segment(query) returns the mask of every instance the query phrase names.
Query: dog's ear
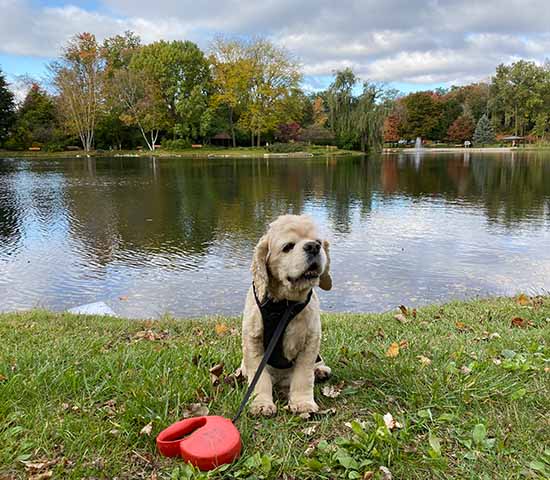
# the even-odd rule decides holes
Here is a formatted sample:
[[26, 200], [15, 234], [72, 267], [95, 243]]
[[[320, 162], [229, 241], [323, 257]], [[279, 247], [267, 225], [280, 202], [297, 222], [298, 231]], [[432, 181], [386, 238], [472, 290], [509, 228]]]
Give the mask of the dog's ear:
[[269, 280], [267, 268], [267, 262], [269, 250], [269, 244], [267, 235], [264, 235], [259, 241], [255, 248], [251, 269], [252, 275], [257, 297], [262, 301], [264, 300], [267, 290]]
[[319, 285], [321, 289], [326, 290], [331, 290], [332, 286], [332, 279], [330, 273], [330, 245], [327, 240], [323, 240], [323, 248], [325, 252], [327, 261], [326, 260], [326, 265], [324, 270], [320, 277], [320, 281]]

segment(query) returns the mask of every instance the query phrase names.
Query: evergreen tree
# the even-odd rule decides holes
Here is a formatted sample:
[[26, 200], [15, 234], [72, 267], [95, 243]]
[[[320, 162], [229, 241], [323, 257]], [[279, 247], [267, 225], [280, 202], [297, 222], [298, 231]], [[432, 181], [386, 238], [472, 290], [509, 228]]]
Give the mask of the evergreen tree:
[[486, 114], [483, 114], [480, 118], [477, 124], [474, 134], [473, 139], [474, 145], [482, 144], [482, 145], [496, 142], [495, 141], [495, 133], [493, 127], [490, 122]]
[[4, 73], [0, 69], [0, 146], [7, 136], [9, 129], [15, 120], [15, 106], [13, 93], [8, 89], [8, 85], [5, 79]]

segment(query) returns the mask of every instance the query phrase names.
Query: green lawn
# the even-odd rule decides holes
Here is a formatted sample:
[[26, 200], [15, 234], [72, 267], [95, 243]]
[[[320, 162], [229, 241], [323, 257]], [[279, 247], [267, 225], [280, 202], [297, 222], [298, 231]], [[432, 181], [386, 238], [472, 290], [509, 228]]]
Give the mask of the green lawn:
[[[238, 423], [244, 444], [243, 456], [230, 467], [209, 473], [209, 478], [390, 478], [379, 467], [387, 467], [395, 479], [484, 479], [549, 478], [550, 468], [550, 363], [550, 298], [493, 299], [421, 308], [396, 320], [394, 314], [324, 314], [323, 356], [333, 370], [331, 398], [322, 394], [323, 385], [316, 386], [316, 397], [325, 414], [307, 420], [290, 414], [280, 406], [278, 415], [271, 419], [257, 419], [244, 415]], [[136, 321], [35, 312], [0, 315], [0, 478], [10, 478], [202, 478], [180, 460], [159, 457], [153, 440], [161, 429], [204, 405], [212, 414], [232, 416], [245, 389], [229, 376], [239, 365], [240, 327], [237, 319]], [[219, 385], [213, 386], [208, 369], [222, 362], [225, 367]], [[382, 417], [389, 412], [402, 428], [388, 429]]]

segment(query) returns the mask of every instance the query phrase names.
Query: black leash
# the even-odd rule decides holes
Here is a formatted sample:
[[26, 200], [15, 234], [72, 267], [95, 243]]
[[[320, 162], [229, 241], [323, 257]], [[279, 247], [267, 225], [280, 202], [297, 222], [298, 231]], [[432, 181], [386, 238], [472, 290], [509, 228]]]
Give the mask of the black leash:
[[[280, 337], [288, 324], [293, 317], [291, 318], [292, 313], [296, 306], [296, 304], [289, 304], [280, 320], [266, 349], [264, 355], [248, 388], [240, 404], [236, 414], [232, 420], [234, 424], [242, 413], [266, 365]], [[305, 303], [309, 303], [312, 292], [311, 290]], [[254, 288], [254, 294], [256, 298], [256, 293]]]

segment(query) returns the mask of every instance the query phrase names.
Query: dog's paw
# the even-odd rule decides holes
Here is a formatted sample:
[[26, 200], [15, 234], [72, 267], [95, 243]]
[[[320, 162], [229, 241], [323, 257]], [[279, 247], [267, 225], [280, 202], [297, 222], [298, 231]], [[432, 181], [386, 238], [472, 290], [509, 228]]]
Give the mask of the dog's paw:
[[307, 401], [301, 400], [303, 401], [289, 401], [289, 407], [292, 412], [297, 414], [306, 413], [316, 413], [319, 409], [318, 405], [313, 401]]
[[261, 415], [267, 417], [271, 417], [275, 415], [277, 411], [277, 407], [273, 402], [265, 401], [257, 401], [252, 403], [250, 409], [250, 413], [254, 416], [259, 416]]
[[326, 365], [322, 364], [323, 365], [316, 366], [314, 371], [315, 377], [315, 381], [318, 382], [322, 382], [327, 380], [331, 377], [332, 373], [331, 368]]

